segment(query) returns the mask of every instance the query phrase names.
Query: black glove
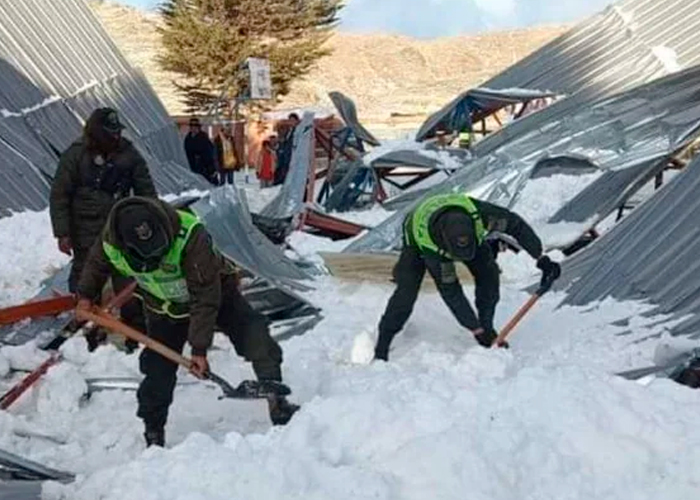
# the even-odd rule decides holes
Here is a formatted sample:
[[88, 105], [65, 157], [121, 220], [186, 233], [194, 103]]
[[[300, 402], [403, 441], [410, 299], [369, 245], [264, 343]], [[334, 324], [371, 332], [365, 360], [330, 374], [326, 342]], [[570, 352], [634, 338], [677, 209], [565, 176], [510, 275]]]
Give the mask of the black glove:
[[[488, 348], [492, 347], [498, 336], [498, 334], [495, 330], [491, 329], [485, 329], [483, 333], [474, 336], [479, 344], [483, 347]], [[505, 341], [497, 347], [503, 348], [509, 348], [509, 344]]]
[[489, 348], [492, 346], [497, 337], [496, 332], [492, 329], [488, 329], [479, 334], [475, 334], [474, 337], [481, 347]]
[[560, 278], [561, 272], [561, 266], [557, 263], [553, 261], [546, 255], [539, 258], [537, 262], [537, 268], [543, 272], [540, 284], [540, 288], [543, 292], [548, 290], [556, 279]]

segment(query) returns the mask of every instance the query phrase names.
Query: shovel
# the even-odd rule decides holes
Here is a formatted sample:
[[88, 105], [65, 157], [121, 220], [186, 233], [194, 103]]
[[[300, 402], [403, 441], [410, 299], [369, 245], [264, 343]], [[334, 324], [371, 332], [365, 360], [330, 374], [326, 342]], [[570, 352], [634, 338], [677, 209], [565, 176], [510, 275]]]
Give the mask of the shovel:
[[[76, 327], [75, 331], [67, 331], [63, 332], [58, 336], [47, 346], [47, 350], [53, 351], [51, 356], [38, 367], [30, 373], [0, 397], [0, 410], [6, 410], [43, 376], [51, 367], [60, 362], [61, 357], [57, 350], [68, 338], [92, 327], [91, 323], [85, 323]], [[116, 307], [120, 307], [130, 299], [132, 294], [136, 287], [136, 282], [133, 282], [118, 294], [112, 297], [105, 306], [104, 310], [108, 311]]]
[[556, 278], [551, 278], [541, 284], [537, 291], [529, 297], [529, 298], [516, 312], [502, 329], [494, 342], [494, 345], [500, 348], [508, 346], [506, 339], [520, 322], [523, 318], [532, 308], [544, 294], [548, 292]]
[[[189, 370], [192, 365], [192, 361], [170, 348], [123, 323], [108, 313], [98, 310], [82, 311], [78, 313], [81, 319], [89, 321], [95, 324], [143, 344], [147, 348], [159, 354], [169, 360]], [[235, 388], [224, 379], [209, 370], [204, 377], [220, 386], [224, 398], [243, 399], [271, 399], [291, 394], [291, 390], [286, 385], [279, 383], [262, 382], [253, 380], [246, 380], [242, 382]]]

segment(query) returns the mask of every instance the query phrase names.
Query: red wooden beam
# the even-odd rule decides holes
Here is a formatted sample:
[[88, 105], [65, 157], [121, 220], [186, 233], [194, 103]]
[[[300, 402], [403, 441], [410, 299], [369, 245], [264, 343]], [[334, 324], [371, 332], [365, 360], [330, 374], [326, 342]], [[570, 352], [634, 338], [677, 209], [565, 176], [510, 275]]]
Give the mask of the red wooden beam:
[[27, 318], [32, 318], [56, 315], [70, 310], [75, 307], [75, 299], [73, 295], [60, 295], [60, 296], [37, 300], [16, 306], [0, 309], [0, 325], [5, 325], [12, 324]]
[[349, 237], [356, 236], [368, 228], [358, 224], [320, 213], [314, 210], [308, 209], [306, 210], [305, 225], [316, 229], [330, 231], [337, 233], [346, 235]]

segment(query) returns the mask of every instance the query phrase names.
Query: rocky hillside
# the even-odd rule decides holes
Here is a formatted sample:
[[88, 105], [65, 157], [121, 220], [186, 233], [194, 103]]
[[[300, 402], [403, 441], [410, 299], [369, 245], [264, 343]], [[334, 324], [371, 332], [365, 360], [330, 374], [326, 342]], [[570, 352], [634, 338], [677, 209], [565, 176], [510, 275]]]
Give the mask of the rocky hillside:
[[[507, 32], [497, 32], [474, 36], [465, 36], [425, 40], [418, 40], [402, 36], [379, 34], [374, 35], [336, 34], [329, 42], [334, 54], [318, 62], [318, 67], [303, 81], [298, 82], [280, 107], [286, 108], [309, 105], [328, 105], [327, 91], [338, 90], [353, 98], [363, 121], [376, 127], [418, 123], [426, 116], [466, 88], [479, 84], [565, 31], [567, 27], [557, 26]], [[174, 75], [161, 71], [154, 59], [160, 48], [156, 26], [159, 21], [158, 16], [104, 1], [91, 3], [106, 29], [132, 64], [142, 69], [172, 114], [181, 114], [183, 110], [172, 83]]]

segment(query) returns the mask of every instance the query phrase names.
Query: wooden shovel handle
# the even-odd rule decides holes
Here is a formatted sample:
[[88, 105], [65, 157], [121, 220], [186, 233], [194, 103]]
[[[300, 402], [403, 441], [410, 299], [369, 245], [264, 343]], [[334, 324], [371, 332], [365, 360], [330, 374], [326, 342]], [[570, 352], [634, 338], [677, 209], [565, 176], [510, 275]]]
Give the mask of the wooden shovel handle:
[[540, 294], [533, 294], [523, 306], [517, 311], [503, 328], [493, 344], [501, 348], [509, 335], [527, 313], [536, 303], [540, 299]]
[[136, 341], [147, 347], [147, 348], [160, 354], [166, 358], [188, 369], [191, 367], [191, 361], [187, 358], [159, 342], [132, 328], [118, 320], [110, 314], [103, 311], [95, 310], [91, 311], [80, 311], [79, 314], [82, 319], [92, 322], [97, 325]]

